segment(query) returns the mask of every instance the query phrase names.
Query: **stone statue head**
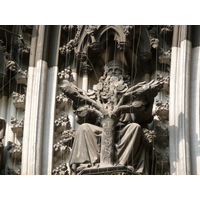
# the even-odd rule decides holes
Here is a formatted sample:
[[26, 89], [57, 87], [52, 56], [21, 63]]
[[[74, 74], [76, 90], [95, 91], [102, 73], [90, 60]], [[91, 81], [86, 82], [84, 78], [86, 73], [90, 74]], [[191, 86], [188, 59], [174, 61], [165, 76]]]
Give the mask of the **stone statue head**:
[[105, 65], [105, 72], [106, 72], [108, 76], [116, 76], [118, 77], [122, 75], [125, 75], [126, 67], [124, 63], [118, 60], [114, 60], [112, 61], [111, 61]]

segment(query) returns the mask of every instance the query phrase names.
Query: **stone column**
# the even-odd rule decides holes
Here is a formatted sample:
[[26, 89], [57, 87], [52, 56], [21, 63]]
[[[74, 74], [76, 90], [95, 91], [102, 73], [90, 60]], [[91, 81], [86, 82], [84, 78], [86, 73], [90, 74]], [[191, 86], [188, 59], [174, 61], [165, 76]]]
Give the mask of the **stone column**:
[[47, 65], [47, 61], [49, 38], [49, 26], [39, 25], [41, 26], [34, 26], [33, 31], [32, 37], [32, 41], [30, 57], [30, 64], [28, 73], [27, 94], [26, 101], [25, 114], [24, 133], [22, 155], [22, 175], [28, 174], [30, 175], [41, 174], [42, 156], [42, 145], [44, 122], [44, 113], [46, 92], [47, 72], [48, 67]]
[[189, 132], [191, 136], [190, 137], [191, 159], [191, 174], [198, 175], [200, 175], [200, 26], [192, 26], [192, 58], [191, 56], [192, 61], [190, 67], [190, 108], [189, 106], [190, 113], [189, 122], [190, 120], [190, 125]]
[[86, 93], [87, 93], [88, 87], [88, 71], [87, 66], [83, 66], [82, 71], [83, 76], [82, 81], [82, 90]]
[[196, 174], [200, 174], [200, 158], [199, 135], [200, 128], [199, 113], [200, 115], [199, 106], [199, 100], [200, 76], [199, 63], [200, 55], [199, 51], [200, 41], [200, 26], [175, 26], [174, 31], [172, 52], [171, 71], [170, 83], [169, 120], [170, 154], [170, 166], [171, 174], [182, 175]]
[[47, 88], [45, 104], [44, 130], [43, 148], [42, 159], [42, 174], [46, 174], [51, 175], [52, 173], [53, 157], [53, 153], [54, 131], [55, 111], [56, 101], [57, 88], [58, 68], [58, 60], [59, 52], [60, 38], [61, 26], [52, 26], [51, 33], [51, 40], [49, 56], [49, 68], [47, 82]]
[[[71, 124], [72, 129], [75, 129], [75, 115], [73, 111], [72, 107], [71, 105], [68, 112], [68, 116]], [[72, 73], [74, 80], [74, 84], [77, 85], [77, 73], [76, 68], [74, 68], [72, 69]]]

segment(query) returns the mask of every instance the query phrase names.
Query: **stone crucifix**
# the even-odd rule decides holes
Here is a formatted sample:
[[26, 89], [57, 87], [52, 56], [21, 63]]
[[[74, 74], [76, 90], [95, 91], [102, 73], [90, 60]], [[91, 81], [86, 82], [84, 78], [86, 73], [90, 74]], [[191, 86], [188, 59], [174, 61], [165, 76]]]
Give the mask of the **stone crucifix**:
[[102, 128], [101, 142], [100, 163], [100, 167], [109, 167], [114, 166], [115, 162], [114, 149], [116, 127], [119, 122], [121, 115], [130, 112], [139, 112], [145, 110], [150, 101], [152, 102], [154, 98], [163, 86], [162, 80], [157, 81], [153, 80], [149, 83], [143, 82], [139, 83], [135, 86], [129, 87], [130, 83], [130, 77], [124, 73], [123, 62], [115, 60], [106, 64], [105, 69], [104, 75], [100, 78], [98, 84], [93, 86], [93, 90], [89, 90], [87, 94], [86, 94], [79, 88], [69, 81], [65, 81], [60, 87], [61, 89], [67, 97], [73, 100], [74, 107], [78, 108], [76, 112], [79, 116], [84, 117], [89, 113], [93, 113], [98, 119]]

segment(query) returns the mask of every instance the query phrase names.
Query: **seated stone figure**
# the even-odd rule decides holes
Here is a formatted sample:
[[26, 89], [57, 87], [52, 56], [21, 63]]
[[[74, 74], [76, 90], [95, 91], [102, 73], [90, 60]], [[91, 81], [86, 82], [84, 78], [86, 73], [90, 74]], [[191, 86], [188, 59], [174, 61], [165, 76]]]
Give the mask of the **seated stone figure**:
[[125, 166], [129, 169], [138, 173], [144, 174], [148, 174], [148, 167], [146, 161], [148, 154], [143, 145], [143, 138], [144, 134], [142, 128], [153, 120], [152, 109], [154, 98], [162, 87], [162, 83], [154, 80], [149, 83], [142, 82], [130, 88], [130, 77], [124, 73], [124, 64], [119, 61], [115, 60], [106, 64], [104, 75], [99, 79], [99, 83], [92, 88], [85, 96], [82, 91], [70, 82], [66, 82], [60, 87], [66, 95], [73, 100], [73, 105], [77, 118], [77, 122], [81, 124], [76, 132], [72, 149], [70, 160], [70, 165], [71, 169], [74, 174], [78, 173], [82, 170], [88, 168], [92, 169], [97, 168], [109, 168], [115, 166]]

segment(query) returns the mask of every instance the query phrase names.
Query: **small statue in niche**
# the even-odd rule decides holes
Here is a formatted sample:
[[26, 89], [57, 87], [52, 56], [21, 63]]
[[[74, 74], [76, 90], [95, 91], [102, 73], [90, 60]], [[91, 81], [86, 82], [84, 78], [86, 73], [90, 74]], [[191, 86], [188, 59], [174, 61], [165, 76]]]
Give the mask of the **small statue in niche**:
[[69, 98], [73, 100], [73, 107], [76, 114], [77, 122], [81, 125], [76, 132], [70, 160], [70, 168], [76, 173], [86, 168], [107, 168], [115, 166], [125, 166], [134, 171], [140, 173], [144, 173], [145, 167], [145, 149], [142, 143], [144, 133], [143, 133], [142, 128], [153, 120], [152, 109], [154, 98], [163, 86], [162, 80], [152, 81], [148, 83], [144, 82], [138, 83], [137, 85], [130, 87], [130, 77], [124, 73], [126, 66], [120, 61], [114, 60], [105, 65], [105, 71], [103, 76], [99, 78], [99, 83], [93, 87], [93, 90], [89, 90], [87, 94], [84, 94], [83, 91], [68, 81], [65, 81], [61, 87], [61, 89]]

